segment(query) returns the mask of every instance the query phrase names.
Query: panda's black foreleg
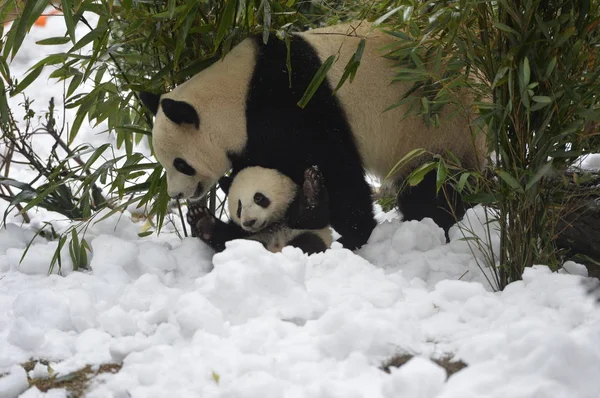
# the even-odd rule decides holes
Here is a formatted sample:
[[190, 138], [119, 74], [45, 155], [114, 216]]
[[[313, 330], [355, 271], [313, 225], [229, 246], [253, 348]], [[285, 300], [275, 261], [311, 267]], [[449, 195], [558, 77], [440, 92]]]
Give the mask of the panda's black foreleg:
[[365, 179], [361, 169], [360, 171], [349, 172], [345, 175], [340, 172], [338, 174], [339, 178], [326, 181], [330, 199], [330, 215], [331, 225], [335, 231], [339, 233], [342, 237], [337, 241], [350, 250], [356, 250], [366, 243], [376, 225], [373, 212], [372, 193], [371, 188]]
[[305, 253], [310, 255], [315, 253], [324, 252], [327, 248], [325, 242], [317, 235], [313, 233], [309, 232], [304, 232], [293, 239], [287, 243], [287, 245], [299, 248]]
[[440, 191], [436, 194], [436, 172], [433, 171], [428, 173], [420, 183], [413, 187], [408, 187], [398, 194], [397, 199], [397, 205], [405, 221], [414, 220], [419, 221], [427, 217], [431, 218], [440, 227], [444, 230], [447, 242], [449, 238], [448, 232], [451, 226], [455, 224], [457, 219], [461, 219], [464, 215], [466, 211], [466, 207], [459, 194], [450, 184], [445, 184]]
[[192, 237], [197, 237], [207, 244], [217, 252], [222, 252], [225, 248], [225, 243], [231, 240], [243, 238], [247, 236], [246, 232], [234, 223], [226, 223], [215, 217], [206, 207], [190, 204], [188, 208], [187, 219], [190, 226]]
[[297, 196], [288, 209], [287, 216], [287, 225], [292, 228], [299, 229], [320, 229], [328, 226], [330, 222], [329, 207], [329, 197], [322, 174], [317, 166], [312, 166], [305, 170], [304, 175], [304, 180]]

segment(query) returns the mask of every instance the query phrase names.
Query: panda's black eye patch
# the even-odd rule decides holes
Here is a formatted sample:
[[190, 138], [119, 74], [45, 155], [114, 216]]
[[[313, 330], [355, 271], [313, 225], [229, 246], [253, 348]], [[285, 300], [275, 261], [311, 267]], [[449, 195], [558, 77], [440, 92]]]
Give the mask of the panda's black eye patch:
[[238, 218], [241, 219], [241, 213], [242, 207], [241, 200], [238, 200], [238, 204], [237, 211], [236, 213]]
[[191, 176], [195, 175], [197, 171], [184, 160], [180, 158], [175, 158], [173, 162], [173, 165], [176, 170], [186, 175]]
[[265, 208], [267, 208], [270, 204], [271, 203], [269, 199], [261, 193], [259, 192], [254, 195], [254, 202], [259, 206]]

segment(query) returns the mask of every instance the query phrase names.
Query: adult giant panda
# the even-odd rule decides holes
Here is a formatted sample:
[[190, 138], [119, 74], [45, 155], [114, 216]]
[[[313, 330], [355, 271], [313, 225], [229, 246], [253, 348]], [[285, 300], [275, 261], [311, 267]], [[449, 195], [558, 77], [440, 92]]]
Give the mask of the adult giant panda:
[[[156, 117], [152, 132], [154, 150], [159, 161], [166, 169], [169, 195], [174, 198], [200, 198], [232, 167], [234, 174], [245, 167], [258, 166], [275, 169], [288, 176], [297, 184], [301, 184], [304, 170], [311, 165], [318, 165], [324, 176], [330, 196], [331, 226], [342, 236], [340, 242], [349, 249], [356, 249], [367, 241], [375, 225], [373, 216], [371, 190], [365, 179], [365, 169], [382, 178], [412, 149], [423, 148], [437, 152], [451, 150], [467, 167], [478, 166], [481, 141], [472, 140], [469, 117], [464, 107], [446, 106], [441, 116], [441, 128], [427, 127], [420, 116], [405, 117], [406, 106], [385, 112], [386, 108], [400, 100], [412, 84], [392, 82], [394, 62], [381, 56], [380, 47], [393, 43], [393, 38], [363, 22], [356, 28], [345, 24], [292, 35], [290, 49], [291, 79], [286, 64], [287, 49], [284, 42], [273, 37], [264, 45], [261, 36], [249, 37], [236, 46], [219, 62], [200, 72], [170, 92], [160, 95], [140, 92], [141, 99]], [[397, 203], [406, 220], [430, 217], [446, 230], [454, 223], [446, 201], [435, 194], [435, 175], [428, 175], [420, 185], [399, 195]], [[336, 53], [339, 57], [330, 69], [326, 79], [305, 108], [301, 109], [297, 104], [324, 60]], [[344, 84], [334, 97], [332, 87], [336, 86], [350, 57], [354, 54], [362, 37], [367, 39], [360, 65], [353, 82]], [[411, 170], [405, 169], [393, 177], [399, 182]], [[457, 214], [462, 217], [462, 208], [458, 205]], [[298, 226], [310, 229], [311, 225]]]

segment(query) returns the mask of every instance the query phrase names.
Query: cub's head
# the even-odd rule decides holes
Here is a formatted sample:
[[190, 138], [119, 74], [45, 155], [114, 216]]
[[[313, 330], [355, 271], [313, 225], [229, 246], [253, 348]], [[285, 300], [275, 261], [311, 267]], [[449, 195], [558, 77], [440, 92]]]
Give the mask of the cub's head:
[[221, 179], [220, 184], [222, 189], [228, 193], [228, 207], [231, 219], [248, 232], [257, 232], [274, 223], [282, 220], [288, 207], [295, 197], [298, 187], [290, 178], [273, 169], [258, 167], [248, 167], [238, 173], [233, 180]]

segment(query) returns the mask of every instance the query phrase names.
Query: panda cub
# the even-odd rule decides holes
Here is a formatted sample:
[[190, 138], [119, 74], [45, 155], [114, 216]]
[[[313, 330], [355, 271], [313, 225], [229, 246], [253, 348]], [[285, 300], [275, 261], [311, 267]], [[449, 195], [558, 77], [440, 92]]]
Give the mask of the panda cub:
[[[271, 252], [280, 252], [283, 247], [288, 246], [298, 247], [306, 253], [311, 254], [325, 251], [332, 243], [332, 233], [329, 227], [328, 196], [321, 173], [316, 166], [305, 169], [302, 189], [288, 177], [274, 169], [253, 166], [242, 170], [232, 178], [224, 177], [219, 182], [221, 187], [228, 195], [228, 208], [232, 222], [226, 223], [218, 219], [205, 208], [191, 204], [187, 216], [194, 237], [198, 237], [218, 252], [225, 250], [225, 242], [235, 239], [247, 239], [259, 241]], [[296, 226], [308, 223], [321, 227], [317, 229], [301, 229]]]

